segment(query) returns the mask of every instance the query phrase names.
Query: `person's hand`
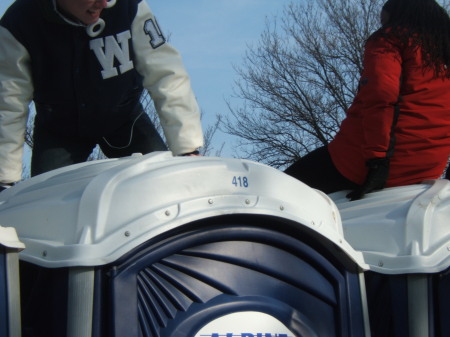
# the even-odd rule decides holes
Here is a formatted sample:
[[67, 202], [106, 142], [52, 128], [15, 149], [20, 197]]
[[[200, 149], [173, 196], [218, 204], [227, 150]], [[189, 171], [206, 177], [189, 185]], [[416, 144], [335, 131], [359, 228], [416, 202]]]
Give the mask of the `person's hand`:
[[12, 184], [14, 183], [0, 183], [0, 192], [1, 192], [14, 185]]
[[368, 168], [368, 173], [365, 182], [360, 186], [345, 196], [351, 200], [349, 201], [359, 200], [367, 193], [378, 190], [383, 189], [385, 185], [389, 175], [389, 167], [390, 163], [388, 158], [377, 158], [368, 160], [366, 164]]

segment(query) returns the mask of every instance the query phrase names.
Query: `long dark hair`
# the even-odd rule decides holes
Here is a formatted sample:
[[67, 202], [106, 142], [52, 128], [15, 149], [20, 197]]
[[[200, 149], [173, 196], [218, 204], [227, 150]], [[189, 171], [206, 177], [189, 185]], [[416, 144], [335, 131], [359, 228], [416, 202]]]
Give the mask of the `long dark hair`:
[[429, 67], [434, 69], [436, 76], [450, 77], [450, 18], [446, 10], [439, 5], [435, 0], [388, 0], [382, 8], [389, 13], [389, 21], [373, 36], [392, 34], [402, 42], [406, 44], [412, 41], [417, 46], [421, 48], [425, 67]]

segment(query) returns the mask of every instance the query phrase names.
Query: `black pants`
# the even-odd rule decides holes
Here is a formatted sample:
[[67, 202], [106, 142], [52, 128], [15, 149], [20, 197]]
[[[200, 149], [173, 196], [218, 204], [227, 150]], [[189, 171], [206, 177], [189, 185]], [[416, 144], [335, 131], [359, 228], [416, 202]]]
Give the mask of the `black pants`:
[[334, 165], [329, 154], [327, 147], [325, 146], [313, 151], [300, 159], [285, 170], [285, 173], [299, 180], [313, 188], [320, 190], [327, 194], [343, 190], [350, 190], [356, 188], [357, 185], [340, 174]]
[[33, 144], [31, 166], [31, 177], [54, 169], [86, 161], [97, 144], [98, 144], [105, 155], [110, 158], [115, 158], [128, 156], [134, 153], [139, 153], [146, 154], [155, 151], [166, 151], [167, 147], [155, 128], [147, 114], [143, 113], [136, 119], [132, 120], [110, 135], [98, 139], [66, 137], [51, 132], [44, 127], [36, 124], [33, 133]]

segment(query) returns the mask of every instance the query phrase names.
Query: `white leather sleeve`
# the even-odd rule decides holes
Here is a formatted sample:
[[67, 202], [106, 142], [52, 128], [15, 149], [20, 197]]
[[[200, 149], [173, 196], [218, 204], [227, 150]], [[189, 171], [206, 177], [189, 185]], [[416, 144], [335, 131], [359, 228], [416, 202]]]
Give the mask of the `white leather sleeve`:
[[203, 146], [203, 137], [199, 107], [192, 90], [190, 80], [179, 53], [166, 42], [155, 48], [152, 47], [150, 31], [157, 27], [155, 18], [145, 1], [140, 1], [137, 14], [132, 25], [132, 38], [137, 71], [144, 77], [144, 86], [149, 92], [154, 102], [169, 147], [173, 154], [177, 155], [194, 151], [199, 147]]
[[33, 88], [30, 70], [30, 58], [27, 51], [14, 37], [8, 30], [0, 26], [0, 129], [0, 183], [7, 183], [16, 182], [21, 179], [22, 171], [22, 163], [24, 139], [30, 103], [32, 98]]

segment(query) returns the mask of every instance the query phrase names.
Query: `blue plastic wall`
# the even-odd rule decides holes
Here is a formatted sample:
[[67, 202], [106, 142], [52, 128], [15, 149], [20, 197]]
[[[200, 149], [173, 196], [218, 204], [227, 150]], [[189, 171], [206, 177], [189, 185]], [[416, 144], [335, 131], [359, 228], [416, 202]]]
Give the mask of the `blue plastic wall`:
[[[257, 311], [271, 315], [279, 320], [298, 337], [320, 336], [331, 337], [364, 337], [364, 328], [357, 266], [339, 249], [305, 227], [277, 218], [250, 216], [228, 217], [208, 219], [189, 224], [155, 238], [132, 251], [115, 263], [96, 267], [94, 303], [93, 337], [191, 337], [208, 322], [223, 315], [240, 311]], [[21, 261], [22, 337], [62, 337], [66, 336], [68, 268], [48, 269]], [[372, 272], [365, 272], [372, 337], [409, 337], [407, 275], [384, 275]], [[450, 337], [450, 270], [428, 275], [428, 308], [430, 337]], [[0, 246], [0, 337], [8, 337], [8, 313], [6, 281], [6, 252]]]
[[245, 311], [257, 311], [271, 315], [279, 320], [298, 337], [314, 336], [341, 337], [364, 336], [359, 282], [355, 269], [336, 248], [298, 226], [275, 219], [252, 217], [246, 218], [211, 219], [187, 226], [179, 233], [167, 233], [132, 252], [108, 271], [111, 306], [109, 333], [110, 337], [180, 337], [193, 336], [203, 326], [215, 318], [234, 312]]
[[[406, 337], [410, 336], [409, 326], [408, 299], [408, 279], [407, 275], [385, 275], [373, 272], [367, 272], [365, 276], [367, 287], [367, 295], [369, 307], [369, 313], [372, 337]], [[450, 336], [450, 310], [449, 306], [450, 296], [450, 269], [439, 273], [427, 274], [428, 292], [428, 306], [423, 309], [429, 320], [429, 327], [428, 336], [433, 337], [446, 337]]]

